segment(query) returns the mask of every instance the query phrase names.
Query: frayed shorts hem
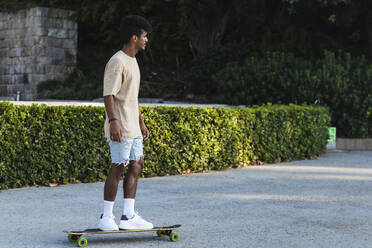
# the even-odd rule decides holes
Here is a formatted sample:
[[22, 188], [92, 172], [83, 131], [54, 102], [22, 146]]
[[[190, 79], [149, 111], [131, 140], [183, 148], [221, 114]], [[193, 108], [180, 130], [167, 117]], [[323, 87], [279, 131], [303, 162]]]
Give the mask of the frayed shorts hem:
[[119, 165], [124, 164], [124, 166], [127, 166], [130, 162], [131, 161], [138, 161], [142, 158], [144, 158], [143, 151], [143, 140], [142, 136], [136, 138], [127, 140], [123, 140], [120, 142], [111, 141], [110, 139], [107, 139], [108, 142], [110, 147], [110, 152], [112, 164], [116, 164]]
[[128, 165], [129, 164], [129, 160], [125, 159], [123, 160], [118, 162], [116, 161], [112, 161], [112, 164], [114, 164], [118, 166], [122, 164], [124, 165], [124, 167]]

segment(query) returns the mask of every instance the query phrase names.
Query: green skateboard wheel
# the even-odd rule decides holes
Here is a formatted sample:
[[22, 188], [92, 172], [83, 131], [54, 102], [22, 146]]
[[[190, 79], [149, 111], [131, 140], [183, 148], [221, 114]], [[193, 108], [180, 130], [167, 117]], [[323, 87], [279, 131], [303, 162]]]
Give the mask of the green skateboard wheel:
[[180, 240], [180, 234], [176, 233], [178, 232], [174, 232], [169, 235], [171, 236], [169, 236], [171, 241], [176, 242]]
[[80, 236], [71, 234], [68, 234], [68, 240], [73, 243], [76, 242], [78, 241], [76, 240], [78, 240]]
[[86, 247], [88, 244], [88, 242], [86, 238], [79, 238], [77, 242], [80, 248], [81, 247]]

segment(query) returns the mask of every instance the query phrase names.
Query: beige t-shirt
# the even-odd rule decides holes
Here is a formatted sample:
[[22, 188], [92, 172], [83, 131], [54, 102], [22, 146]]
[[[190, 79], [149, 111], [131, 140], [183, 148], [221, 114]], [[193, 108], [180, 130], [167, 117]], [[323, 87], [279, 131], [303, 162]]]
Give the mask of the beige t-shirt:
[[[103, 96], [112, 95], [114, 96], [115, 119], [117, 117], [124, 139], [131, 139], [142, 135], [139, 124], [139, 114], [138, 97], [140, 82], [140, 73], [136, 58], [128, 56], [124, 52], [120, 50], [110, 58], [105, 68], [104, 77]], [[106, 113], [106, 120], [104, 125], [105, 137], [110, 138], [109, 126], [107, 112]]]

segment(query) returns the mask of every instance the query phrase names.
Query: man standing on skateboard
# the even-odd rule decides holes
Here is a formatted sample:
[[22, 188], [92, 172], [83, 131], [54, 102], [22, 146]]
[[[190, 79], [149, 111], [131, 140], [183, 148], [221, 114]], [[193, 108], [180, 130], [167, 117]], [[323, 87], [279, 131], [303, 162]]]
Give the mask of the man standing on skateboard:
[[[105, 136], [109, 142], [112, 165], [104, 186], [104, 209], [98, 225], [99, 229], [107, 231], [122, 229], [149, 229], [153, 228], [153, 224], [145, 220], [134, 211], [134, 207], [138, 176], [141, 172], [144, 166], [143, 145], [143, 140], [149, 139], [149, 132], [145, 124], [139, 109], [138, 98], [140, 79], [140, 72], [135, 55], [140, 51], [144, 50], [148, 41], [147, 35], [152, 29], [147, 20], [139, 16], [134, 15], [124, 17], [122, 35], [124, 44], [122, 49], [113, 55], [106, 65], [104, 75], [104, 101], [106, 113], [106, 120], [104, 126]], [[113, 209], [119, 182], [125, 166], [129, 166], [123, 183], [124, 193], [124, 209], [119, 226], [116, 224]]]

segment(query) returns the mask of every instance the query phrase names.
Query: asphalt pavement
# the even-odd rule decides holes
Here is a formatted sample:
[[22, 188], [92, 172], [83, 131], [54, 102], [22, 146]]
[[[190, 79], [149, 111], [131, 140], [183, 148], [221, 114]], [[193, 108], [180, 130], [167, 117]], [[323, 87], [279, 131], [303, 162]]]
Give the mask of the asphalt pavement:
[[[168, 248], [193, 247], [197, 248], [208, 247], [218, 248], [223, 247], [261, 247], [265, 248], [294, 247], [335, 247], [339, 248], [372, 247], [372, 151], [357, 151], [351, 152], [333, 151], [317, 159], [248, 167], [214, 172], [140, 179], [137, 192], [136, 207], [144, 218], [152, 222], [157, 226], [164, 225], [182, 224], [183, 228], [179, 232], [182, 240], [175, 243], [166, 238], [158, 238], [154, 232], [131, 233], [85, 236], [88, 240], [88, 247], [155, 247]], [[77, 247], [67, 241], [67, 236], [62, 230], [76, 230], [96, 227], [103, 207], [103, 183], [65, 185], [56, 187], [35, 187], [0, 191], [0, 248], [45, 247]], [[114, 209], [114, 213], [119, 221], [122, 211], [122, 189], [120, 189]]]

